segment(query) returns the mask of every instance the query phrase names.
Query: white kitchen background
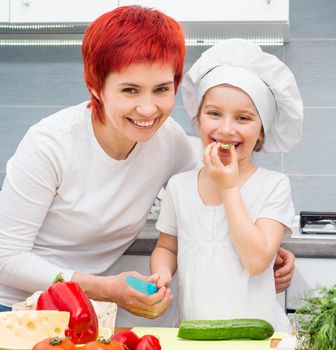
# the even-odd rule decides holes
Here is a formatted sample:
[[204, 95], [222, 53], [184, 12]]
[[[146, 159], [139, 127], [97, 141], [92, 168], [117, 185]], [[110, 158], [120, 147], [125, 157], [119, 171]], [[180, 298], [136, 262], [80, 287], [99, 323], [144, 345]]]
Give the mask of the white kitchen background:
[[[258, 163], [268, 168], [282, 171], [291, 178], [293, 196], [297, 214], [303, 210], [326, 211], [336, 211], [336, 49], [336, 0], [290, 0], [290, 42], [282, 46], [269, 46], [264, 49], [280, 58], [292, 69], [303, 97], [305, 114], [303, 142], [288, 154], [257, 154], [255, 157]], [[15, 150], [20, 140], [30, 126], [46, 116], [62, 108], [79, 103], [89, 97], [83, 81], [83, 69], [79, 46], [0, 46], [0, 188], [5, 175], [6, 163]], [[148, 257], [134, 256], [124, 256], [112, 271], [116, 272], [127, 269], [141, 269], [146, 272], [148, 264]], [[189, 135], [197, 134], [184, 110], [180, 93], [178, 93], [175, 108], [172, 115], [184, 128]], [[186, 70], [194, 62], [207, 47], [188, 47]], [[174, 318], [174, 309], [159, 320], [160, 324], [171, 325]], [[139, 320], [129, 320], [120, 313], [118, 324], [125, 326], [132, 323], [139, 325]], [[0, 0], [0, 9], [4, 7], [8, 0]], [[3, 20], [4, 12], [0, 11], [0, 21]], [[147, 324], [157, 324], [152, 321]]]
[[[313, 0], [290, 0], [290, 42], [283, 46], [265, 47], [265, 50], [276, 55], [290, 67], [295, 75], [302, 94], [305, 108], [304, 141], [290, 153], [271, 155], [264, 154], [256, 155], [258, 162], [267, 167], [285, 172], [291, 179], [294, 200], [297, 212], [303, 210], [336, 211], [336, 139], [335, 135], [336, 127], [336, 0], [322, 0], [317, 2]], [[83, 82], [83, 70], [79, 46], [40, 47], [32, 46], [0, 46], [0, 187], [5, 175], [6, 163], [15, 150], [19, 141], [30, 126], [46, 116], [64, 107], [79, 103], [89, 97]], [[183, 107], [180, 93], [178, 93], [173, 117], [182, 124], [188, 134], [194, 134], [195, 132]], [[188, 47], [186, 70], [206, 47]], [[0, 0], [3, 5], [8, 0]]]

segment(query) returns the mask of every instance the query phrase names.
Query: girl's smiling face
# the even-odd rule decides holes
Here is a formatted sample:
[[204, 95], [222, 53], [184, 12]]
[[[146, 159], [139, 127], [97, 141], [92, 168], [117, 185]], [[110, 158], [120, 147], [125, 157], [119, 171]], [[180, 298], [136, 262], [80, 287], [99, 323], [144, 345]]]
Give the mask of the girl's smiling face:
[[[223, 84], [214, 87], [208, 90], [204, 96], [198, 116], [198, 120], [200, 125], [200, 134], [204, 147], [213, 142], [219, 142], [223, 144], [230, 144], [234, 146], [238, 154], [238, 161], [240, 162], [245, 159], [249, 160], [257, 141], [261, 137], [262, 124], [257, 110], [252, 100], [245, 92], [238, 88], [228, 85]], [[219, 151], [219, 155], [224, 165], [230, 156], [230, 152], [223, 147]]]

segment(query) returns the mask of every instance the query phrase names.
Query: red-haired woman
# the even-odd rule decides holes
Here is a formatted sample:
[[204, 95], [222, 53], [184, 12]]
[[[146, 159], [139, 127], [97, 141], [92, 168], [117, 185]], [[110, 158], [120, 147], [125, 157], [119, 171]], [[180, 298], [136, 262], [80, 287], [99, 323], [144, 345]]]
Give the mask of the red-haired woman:
[[[180, 26], [176, 21], [158, 11], [137, 6], [125, 6], [103, 15], [91, 24], [84, 35], [82, 51], [84, 64], [85, 80], [91, 96], [90, 101], [63, 110], [42, 120], [28, 131], [7, 166], [7, 173], [0, 196], [0, 306], [7, 307], [26, 298], [33, 292], [46, 289], [57, 273], [63, 272], [65, 279], [78, 282], [91, 299], [112, 301], [134, 314], [150, 318], [158, 317], [166, 310], [172, 299], [171, 291], [163, 286], [153, 296], [145, 296], [126, 285], [125, 274], [132, 274], [147, 279], [151, 279], [134, 272], [125, 272], [115, 276], [101, 276], [125, 251], [137, 237], [144, 227], [148, 214], [156, 196], [172, 175], [195, 167], [194, 155], [182, 128], [169, 116], [174, 106], [174, 99], [182, 74], [185, 56], [184, 36]], [[294, 263], [290, 261], [283, 270], [292, 268]]]

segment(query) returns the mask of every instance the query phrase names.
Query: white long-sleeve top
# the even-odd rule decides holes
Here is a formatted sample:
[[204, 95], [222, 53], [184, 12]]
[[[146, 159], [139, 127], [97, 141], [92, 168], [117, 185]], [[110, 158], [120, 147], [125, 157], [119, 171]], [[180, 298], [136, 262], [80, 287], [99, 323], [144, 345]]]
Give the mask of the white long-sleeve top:
[[94, 135], [91, 118], [91, 111], [85, 103], [65, 109], [44, 119], [29, 129], [12, 158], [8, 161], [6, 175], [0, 195], [0, 304], [9, 306], [24, 299], [34, 291], [46, 289], [57, 273], [63, 271], [66, 280], [70, 280], [74, 270], [91, 274], [101, 274], [111, 266], [133, 242], [144, 227], [147, 216], [157, 194], [172, 175], [194, 167], [194, 157], [184, 130], [170, 117], [147, 143], [138, 143], [126, 160], [117, 161], [108, 156], [99, 145]]

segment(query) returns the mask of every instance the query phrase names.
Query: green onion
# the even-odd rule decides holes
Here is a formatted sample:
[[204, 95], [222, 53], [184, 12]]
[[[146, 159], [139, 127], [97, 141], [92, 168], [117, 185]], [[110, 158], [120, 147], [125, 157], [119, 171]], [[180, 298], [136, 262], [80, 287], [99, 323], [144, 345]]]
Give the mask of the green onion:
[[327, 350], [336, 349], [336, 285], [329, 289], [321, 288], [310, 292], [311, 295], [314, 291], [313, 295], [302, 297], [303, 306], [296, 310], [295, 314], [295, 318], [299, 326], [299, 340], [297, 349], [300, 350], [306, 349], [317, 350]]

